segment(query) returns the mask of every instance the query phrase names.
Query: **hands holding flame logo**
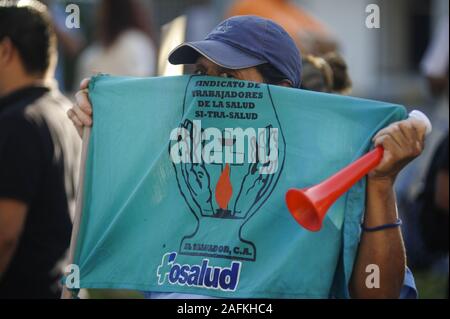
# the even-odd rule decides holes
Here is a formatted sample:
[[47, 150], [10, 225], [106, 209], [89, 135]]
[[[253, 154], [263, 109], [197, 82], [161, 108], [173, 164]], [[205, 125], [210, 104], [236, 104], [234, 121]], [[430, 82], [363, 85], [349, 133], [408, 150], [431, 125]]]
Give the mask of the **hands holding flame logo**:
[[[271, 162], [261, 163], [257, 151], [259, 146], [256, 137], [248, 141], [256, 157], [251, 162], [238, 165], [231, 163], [215, 163], [207, 164], [202, 160], [194, 161], [194, 148], [200, 146], [195, 144], [193, 137], [193, 124], [191, 120], [186, 120], [179, 126], [189, 134], [179, 134], [177, 143], [183, 143], [183, 147], [189, 151], [190, 157], [188, 161], [174, 165], [180, 190], [191, 210], [195, 215], [235, 219], [245, 218], [255, 205], [264, 198], [270, 189], [275, 174], [261, 174], [262, 169], [274, 164]], [[270, 139], [270, 125], [266, 129], [265, 138]], [[271, 152], [268, 147], [266, 152]]]

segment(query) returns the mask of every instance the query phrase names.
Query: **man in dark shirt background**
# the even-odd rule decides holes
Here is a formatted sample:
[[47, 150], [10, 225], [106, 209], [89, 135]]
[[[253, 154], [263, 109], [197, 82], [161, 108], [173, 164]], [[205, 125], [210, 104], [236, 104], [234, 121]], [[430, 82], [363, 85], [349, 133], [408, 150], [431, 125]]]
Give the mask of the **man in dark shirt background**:
[[[443, 258], [448, 258], [449, 252], [449, 136], [448, 133], [439, 144], [435, 152], [429, 167], [424, 187], [418, 199], [418, 204], [420, 208], [420, 225], [426, 250], [430, 255], [430, 261], [436, 263]], [[447, 299], [449, 295], [449, 286], [447, 281]], [[432, 268], [433, 264], [427, 266]]]
[[79, 145], [76, 133], [65, 114], [71, 103], [61, 95], [53, 83], [53, 75], [56, 62], [56, 39], [50, 21], [46, 7], [37, 1], [27, 1], [25, 5], [18, 5], [11, 1], [0, 1], [0, 298], [58, 298], [60, 294], [59, 280], [62, 273], [61, 266], [69, 245], [71, 229], [71, 222], [69, 204], [74, 195]]

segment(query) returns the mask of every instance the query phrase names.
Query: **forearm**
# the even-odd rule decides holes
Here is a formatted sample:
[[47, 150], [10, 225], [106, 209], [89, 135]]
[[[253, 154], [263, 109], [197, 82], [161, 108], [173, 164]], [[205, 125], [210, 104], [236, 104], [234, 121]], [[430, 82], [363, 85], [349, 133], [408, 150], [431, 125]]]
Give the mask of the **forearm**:
[[[374, 232], [363, 232], [361, 239], [357, 257], [350, 284], [350, 290], [352, 298], [398, 298], [403, 282], [406, 263], [405, 251], [400, 228], [396, 227]], [[369, 178], [367, 185], [367, 189], [366, 212], [364, 222], [364, 227], [373, 227], [386, 224], [391, 224], [396, 222], [398, 217], [395, 195], [392, 180], [372, 180]], [[380, 271], [380, 275], [379, 288], [369, 288], [366, 284], [366, 280], [370, 273], [366, 272], [367, 265], [377, 265]]]
[[27, 210], [27, 205], [23, 203], [14, 200], [0, 199], [0, 281], [2, 276], [7, 270], [16, 250], [21, 236], [25, 221]]
[[3, 275], [6, 271], [8, 267], [16, 249], [17, 245], [16, 243], [10, 242], [8, 243], [0, 243], [0, 282], [1, 280]]

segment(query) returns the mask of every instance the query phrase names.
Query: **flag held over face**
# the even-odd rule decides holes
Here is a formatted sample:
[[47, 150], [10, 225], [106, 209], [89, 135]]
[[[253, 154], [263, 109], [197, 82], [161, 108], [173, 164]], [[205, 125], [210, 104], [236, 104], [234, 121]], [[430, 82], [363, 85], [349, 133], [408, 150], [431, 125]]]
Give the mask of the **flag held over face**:
[[187, 76], [140, 79], [103, 76], [92, 78], [89, 89], [94, 119], [85, 166], [81, 222], [73, 262], [80, 267], [80, 288], [111, 288], [158, 292], [187, 293], [227, 298], [315, 298], [348, 297], [347, 289], [359, 240], [359, 225], [365, 206], [365, 181], [360, 181], [332, 206], [324, 220], [321, 231], [313, 233], [299, 227], [283, 203], [288, 188], [307, 188], [327, 178], [371, 149], [371, 138], [382, 127], [406, 117], [406, 110], [399, 105], [235, 80], [202, 76]]

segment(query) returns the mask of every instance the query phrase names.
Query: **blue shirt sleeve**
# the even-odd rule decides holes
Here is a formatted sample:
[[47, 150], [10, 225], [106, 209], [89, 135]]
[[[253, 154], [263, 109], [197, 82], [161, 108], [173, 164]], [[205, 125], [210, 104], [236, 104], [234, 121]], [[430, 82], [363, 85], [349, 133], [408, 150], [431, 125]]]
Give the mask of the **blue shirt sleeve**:
[[418, 292], [416, 287], [415, 280], [411, 271], [407, 266], [406, 268], [405, 275], [402, 289], [401, 290], [400, 297], [398, 298], [403, 299], [418, 299]]

